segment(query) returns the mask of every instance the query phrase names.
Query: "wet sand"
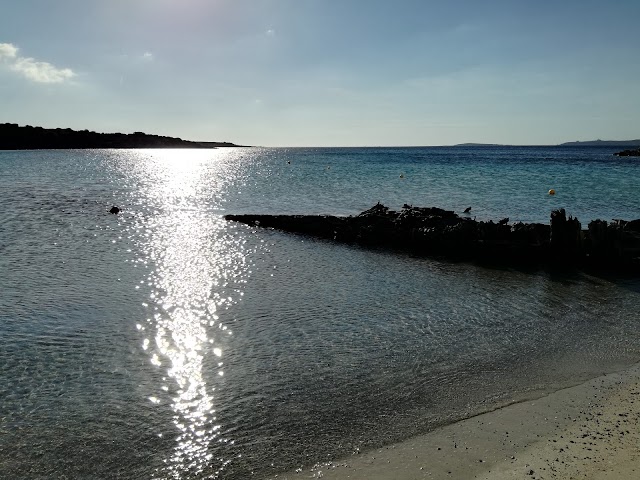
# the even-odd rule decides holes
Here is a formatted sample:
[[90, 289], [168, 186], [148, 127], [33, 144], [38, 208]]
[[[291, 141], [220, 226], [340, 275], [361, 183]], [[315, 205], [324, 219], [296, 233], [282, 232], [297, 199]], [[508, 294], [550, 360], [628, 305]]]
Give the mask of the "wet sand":
[[317, 478], [337, 480], [352, 479], [372, 480], [463, 479], [640, 479], [640, 432], [637, 427], [640, 416], [640, 363], [625, 371], [605, 375], [576, 386], [561, 390], [541, 398], [513, 404], [436, 430], [425, 435], [366, 453], [355, 452], [351, 457], [271, 478], [294, 480]]

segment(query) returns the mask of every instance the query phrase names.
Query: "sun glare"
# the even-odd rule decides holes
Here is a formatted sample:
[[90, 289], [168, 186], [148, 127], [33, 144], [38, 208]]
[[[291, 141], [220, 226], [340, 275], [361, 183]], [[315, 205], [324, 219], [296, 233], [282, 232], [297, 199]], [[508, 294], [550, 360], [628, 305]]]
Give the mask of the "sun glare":
[[141, 345], [151, 364], [166, 373], [166, 380], [149, 396], [151, 403], [163, 409], [168, 403], [173, 411], [173, 423], [178, 432], [174, 453], [166, 462], [168, 471], [158, 474], [181, 478], [185, 475], [200, 475], [206, 467], [221, 469], [231, 460], [214, 454], [217, 445], [228, 444], [229, 439], [222, 438], [215, 408], [215, 392], [218, 383], [225, 381], [223, 368], [226, 346], [233, 332], [220, 320], [219, 311], [235, 302], [233, 280], [246, 274], [242, 247], [223, 235], [224, 219], [197, 207], [214, 194], [221, 176], [219, 169], [226, 153], [216, 150], [146, 150], [138, 152], [139, 160], [135, 162], [140, 188], [152, 209], [145, 221], [146, 233], [142, 246], [144, 261], [155, 266], [144, 282], [151, 287], [148, 306], [149, 316], [145, 325], [139, 328], [146, 336]]

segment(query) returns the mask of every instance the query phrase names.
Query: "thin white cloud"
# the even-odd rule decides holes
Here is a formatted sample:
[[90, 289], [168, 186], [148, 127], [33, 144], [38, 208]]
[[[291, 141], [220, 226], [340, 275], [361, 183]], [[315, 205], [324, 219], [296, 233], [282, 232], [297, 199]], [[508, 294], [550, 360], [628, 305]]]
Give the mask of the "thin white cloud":
[[17, 47], [9, 43], [0, 43], [0, 61], [8, 65], [9, 69], [32, 81], [39, 83], [62, 83], [76, 76], [76, 75], [70, 68], [59, 68], [47, 62], [37, 61], [32, 58], [19, 56]]
[[274, 29], [269, 29], [266, 31], [266, 35], [269, 36], [275, 36], [276, 33]]
[[153, 60], [154, 58], [154, 57], [153, 53], [149, 52], [145, 52], [142, 56], [143, 59], [149, 61]]

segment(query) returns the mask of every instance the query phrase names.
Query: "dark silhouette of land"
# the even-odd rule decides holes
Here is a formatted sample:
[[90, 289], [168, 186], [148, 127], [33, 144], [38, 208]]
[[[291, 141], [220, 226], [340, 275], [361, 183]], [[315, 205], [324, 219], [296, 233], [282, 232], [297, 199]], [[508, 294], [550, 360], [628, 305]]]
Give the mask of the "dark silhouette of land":
[[41, 127], [21, 126], [17, 124], [6, 123], [0, 125], [0, 150], [62, 149], [124, 148], [202, 148], [235, 147], [240, 146], [227, 142], [200, 142], [188, 141], [178, 138], [148, 134], [141, 132], [136, 132], [132, 134], [114, 133], [98, 133], [86, 130], [78, 131], [67, 128], [46, 129]]
[[582, 141], [568, 142], [560, 144], [560, 146], [592, 146], [615, 147], [640, 147], [640, 139], [632, 140], [601, 140], [597, 140], [587, 141]]
[[456, 147], [493, 147], [510, 146], [508, 145], [500, 144], [482, 143], [463, 143], [454, 145]]
[[[579, 141], [567, 142], [556, 145], [532, 145], [530, 146], [571, 147], [590, 147], [594, 146], [605, 147], [640, 147], [640, 139], [632, 140], [599, 140]], [[456, 147], [500, 147], [523, 146], [527, 146], [525, 145], [495, 144], [486, 143], [464, 143], [453, 145]]]

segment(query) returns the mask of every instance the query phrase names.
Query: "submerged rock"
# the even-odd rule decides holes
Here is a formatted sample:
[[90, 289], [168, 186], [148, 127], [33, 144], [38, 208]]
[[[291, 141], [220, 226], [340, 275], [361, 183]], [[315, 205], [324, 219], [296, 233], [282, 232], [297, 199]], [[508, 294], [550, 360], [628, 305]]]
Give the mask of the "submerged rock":
[[613, 155], [617, 156], [640, 156], [640, 148], [636, 149], [631, 149], [618, 152]]

